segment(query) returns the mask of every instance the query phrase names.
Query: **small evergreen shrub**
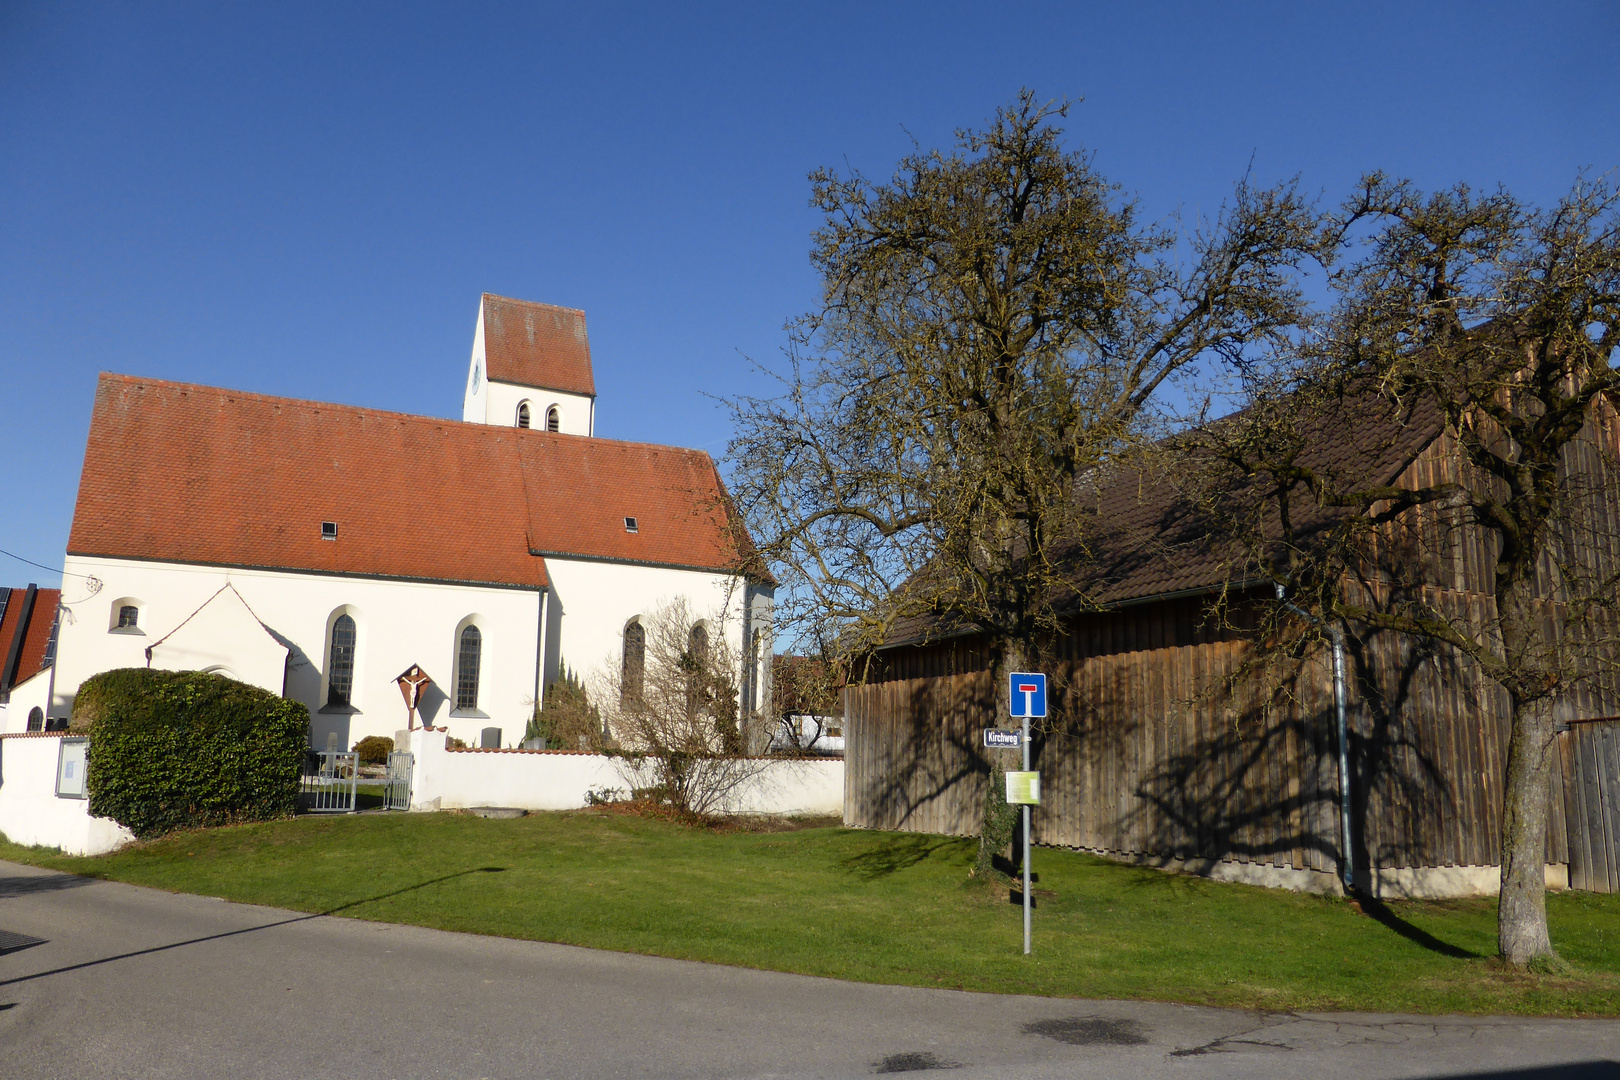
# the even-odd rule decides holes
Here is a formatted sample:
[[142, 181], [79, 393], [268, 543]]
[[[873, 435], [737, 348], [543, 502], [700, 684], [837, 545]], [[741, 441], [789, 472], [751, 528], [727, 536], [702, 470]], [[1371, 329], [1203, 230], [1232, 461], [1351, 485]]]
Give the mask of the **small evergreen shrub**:
[[388, 756], [394, 751], [394, 742], [391, 738], [378, 736], [369, 736], [356, 743], [353, 749], [358, 755], [358, 762], [363, 765], [387, 764]]
[[591, 704], [583, 680], [564, 663], [561, 668], [561, 677], [547, 685], [542, 705], [535, 710], [525, 731], [524, 741], [540, 737], [549, 749], [580, 749], [601, 750], [607, 745], [600, 710]]
[[305, 705], [213, 673], [120, 669], [97, 674], [82, 685], [74, 702], [73, 727], [89, 733], [89, 812], [118, 821], [142, 839], [176, 830], [292, 816], [299, 788], [299, 775], [307, 744], [309, 714]]

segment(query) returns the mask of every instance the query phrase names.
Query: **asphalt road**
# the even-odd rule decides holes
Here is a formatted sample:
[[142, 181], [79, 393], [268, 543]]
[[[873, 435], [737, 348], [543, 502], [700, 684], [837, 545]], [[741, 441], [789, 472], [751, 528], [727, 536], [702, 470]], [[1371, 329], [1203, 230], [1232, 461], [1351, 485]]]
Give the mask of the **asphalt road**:
[[1268, 1014], [1156, 1004], [988, 995], [859, 984], [293, 913], [83, 879], [0, 862], [0, 1079], [152, 1077], [291, 1078], [851, 1077], [942, 1068], [951, 1079], [1202, 1077], [1503, 1077], [1620, 1080], [1620, 1021], [1547, 1021], [1322, 1014]]

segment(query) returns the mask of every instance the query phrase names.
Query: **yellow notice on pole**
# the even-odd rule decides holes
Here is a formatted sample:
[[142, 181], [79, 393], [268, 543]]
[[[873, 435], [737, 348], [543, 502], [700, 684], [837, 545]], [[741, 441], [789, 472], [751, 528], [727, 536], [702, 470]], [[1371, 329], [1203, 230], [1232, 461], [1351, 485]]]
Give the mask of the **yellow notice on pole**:
[[1005, 773], [1006, 789], [1006, 802], [1015, 805], [1041, 805], [1040, 773], [1035, 771], [1010, 771]]

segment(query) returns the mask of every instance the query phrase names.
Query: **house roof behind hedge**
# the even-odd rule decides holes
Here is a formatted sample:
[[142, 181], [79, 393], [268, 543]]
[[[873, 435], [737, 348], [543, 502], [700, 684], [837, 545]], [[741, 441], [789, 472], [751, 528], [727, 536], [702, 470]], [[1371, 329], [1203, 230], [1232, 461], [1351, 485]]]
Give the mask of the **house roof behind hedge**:
[[[0, 666], [4, 665], [20, 629], [24, 636], [12, 685], [19, 685], [42, 670], [61, 595], [60, 589], [37, 588], [35, 601], [25, 627], [22, 622], [27, 591], [25, 587], [13, 587], [8, 589], [0, 588], [0, 601], [5, 606], [0, 618]], [[0, 678], [4, 678], [5, 672], [0, 670]]]

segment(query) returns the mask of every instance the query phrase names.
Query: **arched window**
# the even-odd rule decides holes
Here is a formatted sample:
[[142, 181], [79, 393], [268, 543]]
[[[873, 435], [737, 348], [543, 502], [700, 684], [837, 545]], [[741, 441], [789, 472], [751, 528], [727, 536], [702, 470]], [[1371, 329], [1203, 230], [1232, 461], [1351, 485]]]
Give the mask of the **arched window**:
[[546, 416], [546, 430], [549, 432], [555, 432], [559, 431], [560, 425], [560, 412], [557, 406], [553, 405], [548, 410]]
[[747, 708], [751, 712], [760, 707], [761, 656], [764, 634], [763, 629], [755, 628], [750, 636], [747, 679]]
[[709, 637], [707, 627], [701, 623], [693, 625], [689, 633], [688, 647], [682, 665], [686, 670], [686, 703], [688, 718], [695, 717], [704, 703], [705, 696], [704, 675], [709, 663]]
[[332, 624], [329, 652], [327, 706], [346, 707], [351, 704], [357, 631], [353, 618], [347, 614], [341, 614]]
[[531, 414], [530, 407], [528, 402], [524, 402], [519, 405], [517, 413], [517, 427], [525, 429], [530, 428], [531, 424]]
[[112, 600], [110, 608], [108, 628], [109, 632], [139, 635], [144, 633], [140, 627], [141, 618], [144, 602], [137, 597], [127, 596]]
[[481, 655], [481, 633], [476, 625], [467, 625], [461, 631], [459, 641], [456, 684], [456, 711], [477, 711], [478, 690]]
[[639, 622], [633, 621], [625, 626], [621, 687], [621, 700], [627, 702], [638, 700], [643, 693], [645, 665], [645, 631]]
[[30, 710], [27, 720], [27, 731], [32, 732], [44, 731], [45, 721], [43, 712], [40, 707], [36, 706]]

